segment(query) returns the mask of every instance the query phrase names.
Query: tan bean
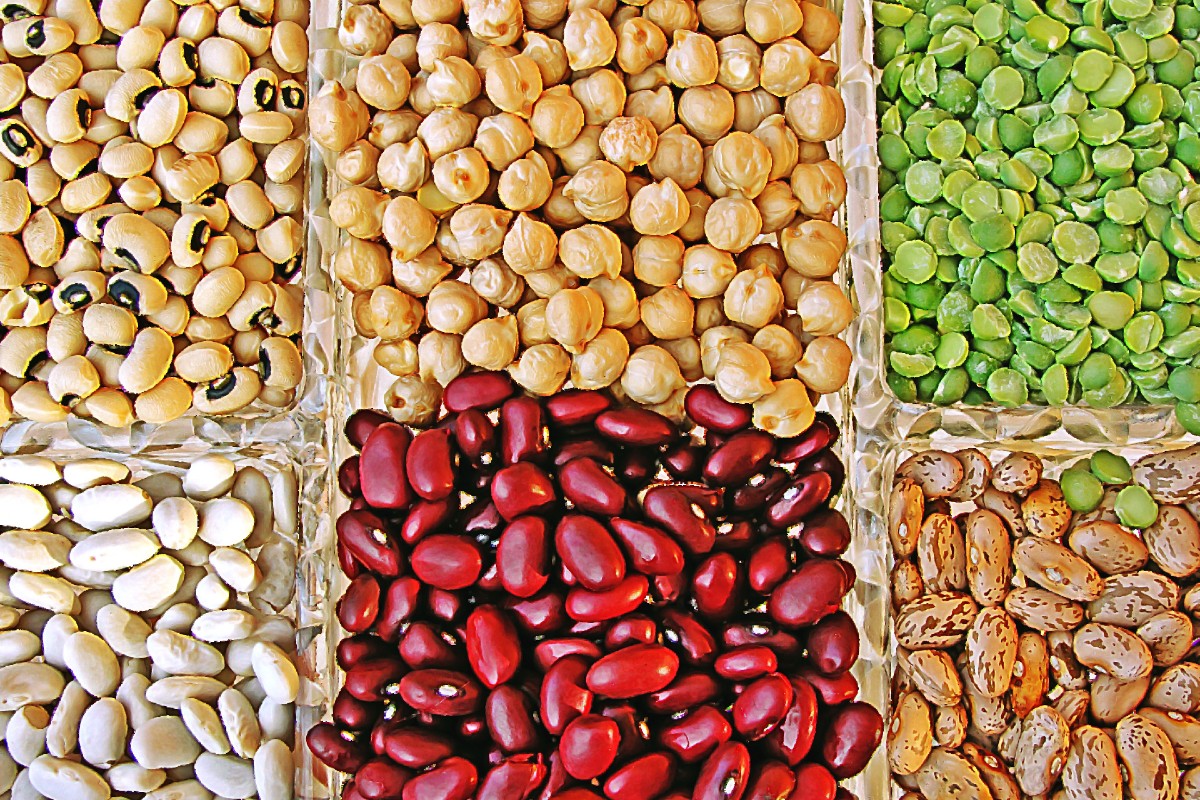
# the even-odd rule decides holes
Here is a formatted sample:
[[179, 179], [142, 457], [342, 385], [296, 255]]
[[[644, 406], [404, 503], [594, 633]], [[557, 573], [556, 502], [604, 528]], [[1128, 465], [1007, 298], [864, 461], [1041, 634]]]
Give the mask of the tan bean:
[[1018, 541], [1013, 552], [1013, 562], [1019, 572], [1042, 587], [1070, 600], [1085, 602], [1097, 599], [1104, 591], [1104, 582], [1096, 570], [1079, 555], [1054, 541], [1032, 537], [1027, 537]]
[[960, 642], [973, 621], [979, 606], [968, 596], [954, 591], [928, 595], [903, 607], [897, 615], [895, 621], [896, 638], [900, 645], [909, 649], [923, 649], [949, 647]]
[[1156, 666], [1170, 666], [1183, 660], [1192, 647], [1193, 637], [1193, 622], [1187, 615], [1177, 611], [1167, 611], [1152, 617], [1137, 628], [1137, 634], [1150, 648]]
[[1035, 708], [1043, 704], [1049, 688], [1049, 678], [1050, 662], [1046, 640], [1042, 635], [1034, 632], [1026, 632], [1019, 635], [1010, 682], [1010, 700], [1013, 711], [1017, 717], [1023, 719]]
[[977, 449], [971, 448], [958, 451], [954, 455], [964, 466], [964, 477], [957, 489], [951, 494], [949, 499], [956, 501], [964, 501], [977, 500], [981, 495], [991, 480], [992, 465], [985, 455]]
[[905, 775], [914, 773], [922, 766], [932, 750], [932, 733], [930, 709], [925, 700], [917, 692], [907, 692], [897, 701], [889, 728], [888, 743], [888, 760], [893, 773]]
[[1137, 627], [1162, 611], [1175, 609], [1179, 603], [1179, 587], [1167, 578], [1149, 571], [1140, 571], [1131, 573], [1112, 576], [1106, 579], [1104, 592], [1099, 598], [1088, 605], [1088, 615], [1094, 622], [1131, 627]]
[[985, 509], [977, 509], [968, 514], [964, 527], [967, 584], [973, 597], [983, 606], [996, 605], [1002, 603], [1009, 590], [1012, 577], [1011, 544], [1008, 533], [1000, 517]]
[[1144, 566], [1149, 558], [1149, 551], [1142, 539], [1134, 535], [1116, 523], [1098, 520], [1082, 524], [1075, 524], [1067, 540], [1070, 548], [1081, 555], [1099, 570], [1109, 575], [1135, 571]]
[[924, 515], [925, 497], [921, 487], [917, 482], [909, 478], [900, 478], [892, 489], [889, 511], [889, 533], [895, 554], [899, 556], [910, 556], [915, 551], [920, 534]]
[[1126, 789], [1131, 800], [1169, 800], [1176, 797], [1179, 787], [1179, 768], [1170, 740], [1161, 729], [1139, 714], [1132, 714], [1116, 724], [1116, 743], [1118, 754], [1125, 768], [1128, 778]]
[[977, 769], [961, 755], [939, 748], [932, 752], [922, 768], [915, 775], [917, 783], [923, 797], [927, 800], [991, 800], [992, 794]]
[[1075, 632], [1074, 646], [1076, 656], [1082, 665], [1119, 679], [1128, 680], [1146, 677], [1152, 670], [1153, 658], [1149, 648], [1137, 635], [1117, 626], [1088, 623]]
[[1031, 453], [1013, 452], [997, 464], [992, 472], [991, 483], [996, 490], [1007, 493], [1025, 492], [1033, 489], [1041, 478], [1043, 469], [1041, 460]]
[[897, 467], [897, 476], [910, 478], [919, 484], [927, 497], [932, 498], [950, 497], [962, 482], [965, 472], [962, 463], [957, 460], [953, 454], [940, 451], [928, 451], [912, 455]]
[[1030, 795], [1041, 795], [1049, 792], [1063, 769], [1070, 744], [1070, 732], [1062, 715], [1049, 705], [1036, 708], [1025, 718], [1013, 767], [1014, 776], [1022, 791]]
[[1142, 537], [1151, 559], [1167, 574], [1177, 578], [1190, 576], [1200, 568], [1200, 525], [1188, 509], [1175, 505], [1161, 505], [1155, 523], [1142, 531]]
[[1200, 444], [1186, 448], [1148, 455], [1138, 460], [1133, 466], [1133, 483], [1145, 487], [1159, 503], [1180, 503], [1195, 499], [1200, 485]]
[[1067, 800], [1121, 800], [1122, 779], [1115, 742], [1100, 729], [1088, 725], [1073, 731], [1071, 747], [1068, 752], [1061, 778]]
[[930, 591], [941, 591], [962, 590], [966, 588], [967, 580], [966, 568], [967, 562], [963, 534], [953, 519], [948, 514], [934, 513], [928, 516], [922, 525], [917, 545], [918, 562], [923, 580]]
[[973, 682], [986, 697], [998, 697], [1008, 691], [1017, 656], [1018, 634], [1016, 624], [1002, 608], [988, 607], [979, 612], [967, 634], [965, 643], [966, 663]]
[[1027, 627], [1043, 632], [1072, 630], [1080, 625], [1084, 617], [1083, 607], [1054, 593], [1040, 588], [1022, 587], [1010, 591], [1004, 601], [1004, 608], [1019, 622]]
[[1021, 505], [1022, 518], [1027, 531], [1032, 535], [1052, 539], [1058, 539], [1066, 532], [1070, 524], [1072, 513], [1065, 500], [1061, 489], [1056, 481], [1046, 480], [1039, 480], [1034, 487], [1029, 491]]

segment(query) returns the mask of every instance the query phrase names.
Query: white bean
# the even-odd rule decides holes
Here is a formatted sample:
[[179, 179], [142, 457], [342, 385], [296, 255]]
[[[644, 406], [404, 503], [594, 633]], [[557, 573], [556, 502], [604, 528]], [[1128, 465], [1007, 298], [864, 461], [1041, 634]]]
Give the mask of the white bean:
[[262, 547], [256, 559], [262, 574], [260, 582], [251, 593], [251, 600], [259, 610], [279, 611], [289, 603], [294, 595], [296, 586], [295, 580], [297, 552], [295, 543], [281, 536], [277, 536]]
[[70, 636], [64, 646], [63, 657], [66, 664], [82, 687], [95, 697], [111, 696], [121, 684], [121, 670], [117, 658], [111, 647], [100, 637], [86, 631], [80, 631]]
[[186, 547], [172, 552], [174, 557], [186, 566], [205, 566], [214, 547], [198, 538], [194, 538]]
[[296, 535], [298, 524], [298, 482], [295, 474], [291, 471], [281, 470], [272, 477], [272, 496], [274, 515], [277, 529], [286, 535], [291, 536]]
[[161, 500], [154, 509], [152, 519], [153, 527], [164, 547], [171, 550], [180, 550], [188, 546], [198, 534], [199, 516], [195, 505], [186, 497], [170, 497]]
[[45, 572], [53, 570], [66, 564], [71, 546], [71, 541], [65, 537], [50, 531], [14, 529], [0, 534], [0, 562], [11, 569], [33, 572]]
[[255, 755], [253, 761], [255, 782], [260, 800], [291, 800], [292, 797], [295, 771], [290, 748], [279, 739], [272, 739], [261, 746]]
[[96, 771], [77, 763], [49, 756], [41, 756], [29, 767], [29, 776], [32, 787], [50, 800], [108, 800], [111, 796], [110, 787]]
[[229, 753], [231, 747], [218, 713], [209, 705], [193, 698], [187, 698], [182, 702], [180, 710], [185, 724], [193, 736], [207, 751], [221, 755]]
[[181, 476], [167, 472], [157, 472], [135, 481], [132, 483], [147, 492], [155, 502], [160, 502], [167, 498], [180, 497], [184, 495]]
[[96, 621], [99, 611], [103, 608], [114, 603], [111, 591], [105, 590], [86, 590], [79, 597], [79, 608], [75, 615], [81, 629], [94, 633], [98, 633]]
[[78, 742], [79, 727], [82, 717], [92, 702], [92, 698], [77, 681], [71, 681], [65, 688], [54, 710], [46, 733], [47, 751], [55, 757], [65, 758], [73, 751]]
[[0, 485], [0, 526], [7, 528], [28, 529], [41, 529], [51, 520], [51, 505], [43, 494], [30, 486], [16, 483]]
[[116, 572], [87, 570], [67, 564], [57, 569], [58, 575], [72, 583], [89, 588], [110, 591], [113, 584], [120, 573]]
[[62, 479], [68, 484], [78, 489], [83, 490], [104, 484], [119, 483], [126, 480], [129, 476], [129, 469], [123, 464], [109, 459], [92, 458], [70, 461], [62, 467]]
[[97, 612], [96, 622], [99, 633], [116, 653], [140, 660], [149, 656], [145, 640], [153, 631], [145, 620], [114, 603], [106, 606]]
[[192, 626], [192, 632], [195, 637], [205, 642], [227, 642], [246, 638], [254, 632], [257, 622], [254, 615], [239, 609], [229, 609], [206, 612], [196, 619]]
[[258, 709], [258, 716], [260, 728], [264, 738], [275, 739], [282, 739], [290, 744], [294, 740], [295, 730], [295, 707], [291, 704], [279, 703], [268, 697], [263, 700]]
[[219, 455], [207, 455], [199, 458], [192, 462], [183, 478], [183, 488], [187, 495], [194, 499], [207, 500], [229, 492], [234, 482], [236, 466], [230, 459]]
[[79, 728], [79, 749], [84, 760], [96, 767], [107, 768], [121, 760], [124, 755], [126, 739], [129, 728], [127, 712], [121, 702], [113, 698], [102, 698], [92, 705], [83, 715]]
[[151, 720], [136, 730], [130, 742], [130, 752], [137, 763], [148, 769], [162, 768], [169, 769], [193, 763], [202, 750], [200, 746], [179, 717], [163, 716]]
[[182, 584], [184, 576], [183, 566], [176, 560], [167, 555], [161, 553], [120, 576], [113, 585], [112, 594], [117, 603], [128, 610], [136, 612], [148, 611], [170, 599]]
[[252, 660], [255, 676], [268, 696], [279, 702], [290, 703], [295, 701], [299, 690], [299, 678], [295, 666], [284, 652], [277, 646], [268, 642], [260, 642], [252, 651]]
[[274, 528], [274, 511], [272, 505], [272, 491], [270, 482], [257, 468], [245, 467], [238, 471], [230, 495], [247, 503], [253, 510], [255, 522], [253, 531], [246, 543], [247, 547], [254, 548], [263, 545], [271, 538]]
[[135, 673], [126, 676], [117, 691], [116, 696], [125, 708], [130, 725], [135, 730], [139, 729], [151, 720], [163, 715], [163, 708], [148, 699], [148, 693], [151, 683], [147, 676]]
[[223, 682], [214, 678], [199, 676], [173, 676], [158, 680], [151, 684], [146, 692], [146, 698], [151, 702], [166, 708], [178, 709], [184, 698], [191, 697], [207, 702], [214, 702], [227, 687]]
[[142, 800], [213, 800], [212, 793], [195, 780], [187, 780], [166, 785], [146, 795]]
[[155, 624], [155, 630], [171, 630], [182, 633], [189, 631], [201, 612], [196, 606], [190, 603], [183, 602], [172, 606], [163, 613]]
[[11, 800], [45, 800], [44, 796], [34, 788], [30, 779], [28, 769], [22, 769], [18, 774], [11, 790]]
[[106, 771], [105, 777], [114, 791], [124, 793], [142, 793], [151, 792], [160, 787], [165, 783], [167, 775], [165, 771], [160, 769], [148, 770], [133, 762], [126, 762], [112, 767]]
[[236, 545], [245, 541], [253, 531], [255, 519], [253, 511], [249, 505], [241, 500], [228, 497], [220, 497], [206, 501], [201, 510], [198, 536], [204, 541], [216, 547], [226, 547]]
[[46, 752], [46, 732], [50, 719], [49, 714], [39, 705], [27, 705], [16, 712], [9, 721], [6, 737], [7, 748], [10, 755], [18, 764], [28, 767], [40, 756]]
[[35, 486], [43, 486], [51, 484], [60, 479], [60, 473], [57, 465], [51, 459], [39, 456], [7, 456], [0, 459], [0, 479], [13, 483], [20, 483]]
[[248, 758], [254, 755], [262, 739], [261, 731], [253, 705], [243, 692], [232, 688], [224, 691], [218, 699], [218, 710], [227, 737], [235, 752], [240, 756]]
[[73, 634], [79, 630], [78, 624], [73, 617], [65, 614], [55, 614], [48, 619], [40, 632], [42, 643], [43, 656], [46, 662], [61, 669], [66, 669], [66, 664], [62, 655], [66, 640]]
[[21, 616], [21, 611], [16, 608], [8, 606], [0, 606], [0, 630], [9, 630], [15, 628], [19, 623]]
[[9, 792], [16, 780], [19, 771], [19, 767], [9, 754], [5, 748], [0, 748], [0, 795]]
[[216, 648], [193, 637], [171, 630], [159, 630], [150, 635], [147, 640], [147, 646], [151, 659], [155, 666], [170, 674], [179, 675], [200, 675], [215, 676], [225, 668], [224, 658]]
[[250, 592], [256, 587], [261, 577], [257, 567], [248, 555], [242, 551], [226, 547], [218, 547], [210, 555], [209, 562], [212, 567], [225, 583], [239, 592]]
[[129, 484], [112, 484], [98, 486], [82, 491], [70, 502], [71, 519], [90, 530], [97, 531], [133, 526], [149, 518], [152, 510], [152, 502], [148, 494], [140, 488]]
[[48, 704], [57, 700], [65, 687], [66, 682], [61, 672], [49, 664], [34, 662], [26, 662], [0, 668], [0, 711], [14, 711], [28, 704]]
[[225, 608], [231, 601], [232, 595], [228, 588], [216, 574], [209, 574], [198, 583], [196, 589], [196, 596], [197, 602], [201, 607], [211, 611]]
[[9, 579], [9, 590], [16, 599], [31, 606], [48, 610], [55, 613], [70, 614], [76, 609], [77, 597], [71, 585], [62, 579], [52, 575], [28, 572], [16, 572]]
[[41, 652], [41, 641], [37, 635], [27, 631], [18, 629], [0, 632], [0, 666], [4, 666], [30, 660]]
[[70, 563], [76, 567], [97, 571], [108, 571], [123, 570], [142, 564], [159, 552], [159, 542], [150, 531], [136, 528], [116, 528], [94, 534], [75, 545], [70, 552]]
[[234, 756], [202, 753], [196, 761], [195, 768], [196, 777], [204, 787], [220, 797], [230, 800], [244, 800], [253, 796], [256, 791], [253, 766], [251, 762]]

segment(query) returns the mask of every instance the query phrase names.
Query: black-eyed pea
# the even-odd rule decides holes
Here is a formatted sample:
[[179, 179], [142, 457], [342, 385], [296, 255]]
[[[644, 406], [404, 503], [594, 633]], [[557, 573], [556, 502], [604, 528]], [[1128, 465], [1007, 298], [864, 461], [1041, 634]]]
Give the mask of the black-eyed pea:
[[180, 203], [194, 203], [217, 184], [220, 178], [220, 169], [215, 157], [208, 153], [191, 153], [183, 156], [161, 172], [161, 176], [155, 175], [169, 197]]
[[162, 280], [171, 292], [182, 297], [187, 297], [191, 295], [197, 285], [204, 276], [204, 271], [200, 266], [188, 267], [180, 267], [173, 263], [168, 263], [156, 273], [157, 277]]
[[71, 89], [55, 97], [50, 103], [46, 113], [46, 123], [47, 131], [52, 142], [67, 143], [74, 142], [83, 138], [90, 123], [92, 111], [86, 93], [79, 89]]
[[279, 183], [267, 181], [264, 186], [265, 195], [271, 206], [275, 208], [277, 213], [291, 215], [300, 213], [303, 209], [305, 194], [304, 178], [299, 175], [284, 183]]
[[255, 237], [259, 250], [272, 261], [277, 264], [285, 264], [297, 255], [302, 244], [303, 234], [303, 226], [292, 217], [280, 217], [256, 232]]
[[31, 327], [45, 325], [54, 314], [54, 308], [52, 302], [52, 288], [46, 283], [28, 283], [7, 292], [0, 299], [0, 323], [8, 327]]
[[92, 112], [90, 124], [83, 139], [101, 146], [116, 137], [128, 135], [130, 131], [128, 124], [112, 118], [102, 109], [97, 109]]
[[28, 191], [24, 182], [16, 180], [7, 180], [0, 183], [0, 232], [8, 238], [8, 234], [16, 234], [22, 230], [29, 218], [32, 210]]
[[1166, 733], [1149, 719], [1141, 714], [1132, 714], [1119, 721], [1116, 726], [1116, 746], [1118, 755], [1124, 767], [1128, 796], [1142, 800], [1165, 800], [1176, 797], [1179, 791], [1180, 773], [1178, 761], [1172, 743]]
[[162, 282], [151, 276], [129, 271], [115, 273], [109, 280], [107, 290], [108, 294], [117, 305], [128, 309], [138, 316], [149, 316], [157, 313], [165, 308], [168, 300], [168, 293]]
[[157, 57], [158, 73], [165, 85], [176, 88], [189, 85], [197, 79], [198, 57], [195, 43], [186, 38], [176, 37], [167, 41]]
[[43, 149], [41, 144], [30, 129], [20, 119], [11, 118], [0, 123], [0, 154], [18, 167], [28, 167], [35, 163], [41, 158]]
[[[289, 139], [272, 147], [263, 162], [264, 171], [268, 179], [275, 182], [285, 182], [295, 177], [304, 163], [305, 155], [304, 141], [297, 139]], [[369, 177], [365, 173], [365, 167], [379, 159], [379, 151], [366, 140], [361, 140], [347, 149], [358, 161], [358, 165], [354, 170], [339, 168], [339, 175], [353, 183], [362, 182], [351, 180], [352, 174], [363, 175], [364, 181]], [[339, 165], [350, 163], [342, 161], [349, 154], [343, 153], [338, 160]]]
[[137, 394], [150, 390], [164, 378], [170, 369], [174, 353], [174, 347], [170, 336], [165, 332], [156, 328], [146, 328], [138, 332], [131, 348], [119, 370], [119, 377], [121, 388], [130, 393]]
[[92, 363], [83, 355], [73, 355], [56, 364], [49, 376], [48, 389], [51, 397], [61, 405], [72, 407], [80, 400], [85, 399], [97, 390], [100, 385], [99, 375]]
[[183, 124], [173, 140], [173, 144], [185, 153], [205, 153], [216, 154], [221, 152], [229, 137], [229, 127], [221, 120], [209, 114], [199, 111], [189, 111], [185, 116]]
[[82, 314], [56, 314], [49, 322], [46, 333], [46, 346], [52, 360], [60, 362], [74, 355], [82, 355], [86, 353], [88, 343], [83, 331], [82, 320]]
[[201, 266], [206, 270], [214, 270], [221, 267], [233, 266], [246, 244], [253, 248], [254, 238], [252, 233], [246, 236], [235, 235], [235, 232], [241, 232], [246, 230], [240, 223], [235, 220], [230, 222], [224, 233], [213, 235], [205, 247], [204, 254], [201, 261]]
[[100, 155], [99, 166], [104, 173], [118, 179], [127, 179], [147, 174], [154, 165], [154, 151], [143, 143], [127, 139], [117, 138], [106, 145]]
[[26, 186], [32, 202], [38, 206], [53, 206], [58, 198], [62, 187], [62, 180], [47, 159], [42, 159], [27, 168], [25, 178]]
[[227, 82], [217, 79], [204, 79], [188, 86], [187, 91], [188, 100], [192, 108], [220, 118], [231, 115], [236, 105], [236, 90]]
[[[72, 85], [76, 84], [88, 95], [89, 103], [93, 109], [99, 109], [104, 107], [108, 93], [123, 73], [115, 69], [97, 69], [93, 71], [84, 72], [76, 81], [72, 81]], [[50, 90], [50, 80], [37, 83], [39, 96], [45, 96]], [[78, 57], [73, 54], [60, 54], [60, 56], [72, 55], [80, 70], [83, 66], [78, 63]], [[30, 76], [31, 80], [39, 74], [36, 70]], [[33, 91], [34, 84], [30, 83], [30, 90]], [[57, 93], [48, 95], [52, 98]]]
[[299, 350], [291, 340], [283, 337], [268, 337], [261, 345], [258, 352], [258, 367], [264, 387], [285, 390], [293, 389], [299, 384], [303, 376], [303, 365]]
[[286, 71], [293, 74], [302, 74], [306, 68], [308, 55], [308, 41], [304, 28], [295, 21], [288, 20], [277, 21], [273, 28], [270, 46], [270, 51], [279, 65]]
[[0, 111], [8, 112], [15, 108], [25, 95], [26, 89], [26, 78], [24, 73], [18, 65], [10, 63], [0, 66]]
[[297, 136], [304, 134], [306, 124], [305, 113], [308, 109], [308, 93], [299, 81], [289, 79], [279, 84], [279, 96], [275, 101], [275, 110], [292, 121], [292, 128]]
[[303, 288], [297, 284], [277, 285], [275, 293], [275, 300], [270, 317], [263, 320], [263, 326], [272, 333], [279, 336], [292, 337], [299, 334], [303, 323], [304, 305], [304, 297]]
[[236, 362], [241, 365], [252, 366], [258, 363], [260, 346], [269, 336], [268, 332], [259, 327], [251, 330], [237, 333], [228, 345]]
[[265, 54], [269, 49], [272, 36], [272, 25], [250, 9], [235, 5], [222, 10], [218, 17], [217, 32], [223, 37], [241, 45], [249, 56], [256, 58]]
[[169, 296], [163, 308], [152, 314], [146, 315], [147, 321], [163, 330], [169, 335], [173, 337], [182, 335], [186, 329], [191, 316], [191, 310], [183, 297], [177, 296]]
[[288, 139], [293, 134], [293, 123], [289, 116], [281, 112], [270, 110], [268, 111], [257, 111], [243, 115], [238, 122], [238, 128], [241, 135], [255, 144], [278, 144]]
[[124, 359], [123, 356], [101, 346], [93, 344], [89, 346], [85, 354], [97, 369], [103, 386], [112, 387], [119, 387], [119, 368]]
[[166, 261], [171, 252], [170, 240], [167, 234], [147, 217], [131, 213], [119, 213], [112, 217], [104, 224], [102, 242], [105, 250], [111, 253], [129, 268], [145, 274], [153, 273]]
[[[261, 324], [266, 324], [273, 308], [275, 297], [275, 290], [272, 284], [252, 281], [246, 283], [245, 288], [229, 308], [225, 315], [233, 329], [237, 331], [246, 331]], [[241, 273], [234, 268], [230, 267], [236, 273], [241, 277]], [[195, 305], [196, 292], [193, 296], [193, 305]]]
[[14, 414], [38, 422], [59, 422], [65, 419], [69, 412], [67, 408], [56, 402], [50, 394], [47, 384], [41, 381], [34, 380], [25, 383], [12, 394], [11, 401]]
[[112, 183], [108, 177], [97, 172], [70, 181], [63, 186], [60, 195], [60, 202], [64, 211], [73, 216], [100, 205], [110, 196], [112, 189]]
[[28, 257], [21, 243], [11, 236], [3, 235], [0, 239], [0, 289], [8, 290], [17, 288], [28, 278], [30, 269]]
[[[52, 56], [44, 60], [26, 76], [21, 79], [22, 88], [27, 83], [29, 91], [39, 97], [50, 100], [76, 85], [84, 74], [84, 67], [76, 53], [64, 52]], [[14, 87], [11, 77], [5, 80], [6, 92], [12, 95]], [[24, 96], [23, 90], [6, 110], [11, 110]]]
[[198, 411], [209, 414], [223, 414], [235, 412], [246, 406], [256, 398], [261, 388], [261, 381], [257, 372], [247, 367], [235, 367], [229, 374], [215, 381], [195, 386], [192, 403]]
[[242, 45], [230, 39], [218, 37], [208, 37], [198, 43], [197, 54], [199, 65], [199, 73], [202, 78], [218, 79], [232, 85], [239, 85], [250, 72], [250, 56]]

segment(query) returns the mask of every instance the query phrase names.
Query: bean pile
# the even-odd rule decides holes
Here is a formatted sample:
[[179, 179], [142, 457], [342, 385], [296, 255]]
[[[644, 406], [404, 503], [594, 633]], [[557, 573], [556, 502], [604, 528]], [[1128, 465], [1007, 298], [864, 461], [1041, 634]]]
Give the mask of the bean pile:
[[750, 428], [750, 410], [724, 401], [712, 387], [693, 387], [685, 404], [704, 435], [689, 439], [667, 418], [646, 409], [618, 408], [602, 393], [571, 389], [545, 401], [518, 393], [504, 373], [475, 373], [452, 380], [443, 397], [448, 412], [437, 427], [413, 432], [376, 412], [357, 412], [347, 424], [348, 439], [362, 451], [341, 465], [340, 486], [354, 501], [337, 523], [339, 559], [351, 582], [338, 604], [338, 619], [349, 634], [336, 651], [347, 677], [328, 721], [311, 729], [306, 741], [320, 761], [354, 776], [341, 795], [346, 800], [522, 800], [527, 797], [614, 800], [847, 797], [835, 783], [862, 770], [879, 741], [883, 722], [874, 708], [854, 700], [859, 686], [847, 670], [858, 656], [858, 631], [839, 603], [854, 581], [854, 569], [839, 557], [850, 541], [846, 521], [827, 505], [845, 477], [831, 448], [838, 431], [822, 416], [800, 437], [783, 441]]
[[[333, 272], [353, 294], [353, 319], [361, 336], [378, 339], [374, 359], [397, 378], [389, 401], [404, 423], [428, 424], [444, 385], [469, 369], [507, 370], [524, 390], [548, 397], [569, 381], [577, 389], [611, 388], [623, 398], [680, 420], [687, 383], [707, 376], [730, 402], [751, 403], [778, 390], [780, 380], [798, 378], [813, 395], [837, 391], [847, 380], [851, 352], [838, 337], [853, 317], [852, 305], [832, 279], [848, 244], [833, 219], [846, 194], [846, 179], [825, 148], [846, 122], [835, 63], [825, 58], [841, 31], [837, 15], [807, 0], [662, 0], [568, 4], [567, 0], [388, 0], [347, 5], [338, 39], [358, 65], [344, 83], [330, 82], [313, 98], [311, 132], [333, 167], [329, 217], [348, 234], [333, 258]], [[789, 403], [802, 402], [788, 383]]]
[[194, 407], [208, 415], [235, 412], [257, 399], [276, 407], [290, 403], [303, 371], [295, 340], [301, 329], [303, 296], [300, 287], [288, 284], [301, 265], [306, 119], [307, 3], [301, 0], [177, 4], [168, 0], [14, 1], [0, 15], [6, 61], [0, 67], [0, 372], [0, 424], [14, 414], [36, 421], [60, 421], [72, 412], [112, 426], [166, 422]]
[[296, 649], [294, 622], [281, 614], [291, 602], [295, 586], [297, 486], [285, 472], [272, 481], [257, 469], [219, 456], [201, 456], [181, 477], [162, 471], [134, 480], [125, 464], [105, 459], [80, 459], [60, 465], [36, 455], [0, 458], [0, 615], [0, 792], [17, 800], [106, 800], [113, 795], [169, 800], [210, 798], [292, 800], [294, 716], [299, 680], [290, 654]]
[[876, 65], [882, 69], [879, 85], [879, 151], [888, 383], [902, 401], [1111, 406], [1132, 401], [1177, 404], [1179, 420], [1193, 433], [1200, 430], [1200, 374], [1193, 362], [1200, 353], [1200, 185], [1200, 72], [1200, 9], [1190, 3], [1131, 0], [1032, 3], [909, 0], [876, 4]]
[[1069, 800], [1194, 800], [1200, 797], [1200, 668], [1194, 648], [1194, 627], [1200, 616], [1200, 447], [1143, 457], [1133, 468], [1120, 456], [1101, 450], [1050, 480], [1037, 456], [1015, 451], [994, 466], [980, 450], [919, 452], [900, 465], [891, 498], [889, 532], [896, 559], [892, 574], [895, 637], [899, 647], [888, 741], [889, 766], [910, 800], [1059, 797]]

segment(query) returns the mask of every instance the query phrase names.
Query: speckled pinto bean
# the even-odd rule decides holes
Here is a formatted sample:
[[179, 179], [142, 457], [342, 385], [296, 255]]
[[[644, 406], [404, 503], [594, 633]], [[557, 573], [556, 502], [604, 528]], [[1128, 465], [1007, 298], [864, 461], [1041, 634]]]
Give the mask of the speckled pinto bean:
[[[783, 442], [731, 414], [742, 408], [702, 390], [691, 402], [721, 427], [690, 431], [653, 410], [615, 407], [607, 396], [581, 389], [547, 398], [513, 394], [512, 383], [472, 372], [448, 382], [444, 395], [454, 402], [436, 428], [395, 432], [399, 425], [363, 411], [348, 421], [350, 436], [361, 443], [351, 509], [338, 522], [339, 541], [356, 573], [338, 607], [349, 637], [336, 651], [347, 682], [334, 703], [333, 722], [314, 727], [308, 738], [314, 755], [334, 769], [354, 767], [357, 777], [342, 797], [464, 798], [603, 797], [610, 799], [786, 797], [798, 787], [835, 800], [838, 780], [859, 773], [882, 738], [879, 712], [856, 700], [859, 685], [849, 671], [859, 656], [857, 623], [839, 607], [854, 583], [854, 569], [840, 558], [850, 543], [850, 527], [830, 506], [835, 428], [823, 415], [814, 419], [820, 435]], [[366, 449], [378, 436], [401, 464], [381, 464], [369, 498], [365, 479]]]

